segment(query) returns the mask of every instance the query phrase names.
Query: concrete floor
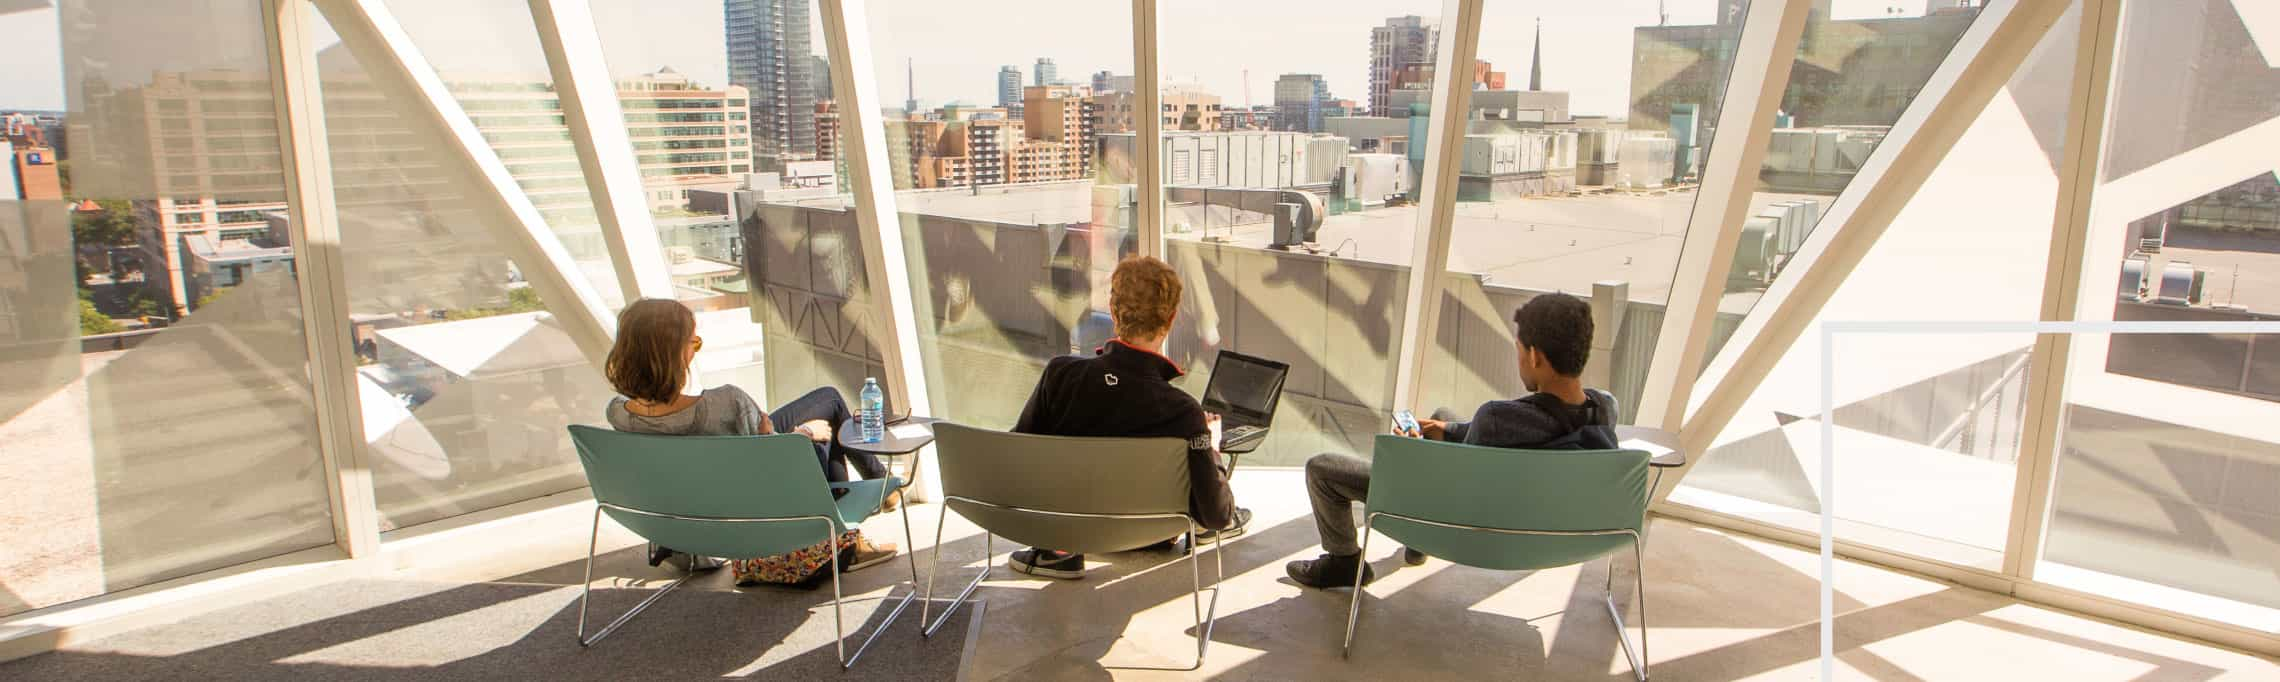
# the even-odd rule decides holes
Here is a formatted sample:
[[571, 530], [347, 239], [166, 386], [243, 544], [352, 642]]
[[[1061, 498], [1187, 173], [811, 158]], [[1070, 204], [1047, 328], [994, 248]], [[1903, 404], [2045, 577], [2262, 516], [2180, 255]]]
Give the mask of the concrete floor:
[[[912, 643], [916, 613], [905, 613], [879, 645], [934, 662], [957, 656], [956, 665], [906, 665], [866, 657], [853, 672], [864, 677], [932, 677], [913, 670], [959, 670], [961, 679], [1424, 679], [1464, 677], [1629, 680], [1629, 671], [1599, 599], [1606, 563], [1524, 574], [1483, 571], [1434, 560], [1419, 568], [1401, 567], [1394, 544], [1381, 538], [1369, 550], [1382, 578], [1367, 589], [1352, 659], [1338, 655], [1348, 595], [1300, 588], [1283, 576], [1282, 563], [1319, 552], [1297, 471], [1253, 469], [1237, 474], [1237, 499], [1257, 513], [1249, 534], [1228, 543], [1208, 657], [1200, 671], [1149, 671], [1125, 666], [1181, 667], [1194, 653], [1190, 571], [1169, 551], [1093, 556], [1092, 574], [1080, 582], [1032, 579], [1001, 568], [1010, 543], [996, 542], [992, 578], [976, 594], [986, 602], [977, 637]], [[585, 662], [667, 675], [786, 674], [830, 661], [828, 594], [731, 588], [719, 574], [699, 579], [633, 622], [605, 658], [564, 647], [586, 546], [582, 514], [579, 523], [506, 555], [399, 572], [386, 579], [431, 586], [403, 590], [408, 600], [442, 589], [511, 589], [548, 596], [540, 608], [423, 615], [426, 621], [492, 618], [478, 643], [465, 639], [470, 628], [401, 628], [386, 641], [388, 668], [317, 669], [443, 678], [515, 669], [474, 667], [460, 661]], [[2280, 662], [2019, 603], [1993, 594], [1849, 563], [1838, 567], [1838, 671], [1846, 679], [2280, 680]], [[1653, 678], [1670, 680], [1809, 679], [1817, 674], [1817, 556], [1809, 551], [1669, 519], [1654, 521], [1646, 555]], [[60, 660], [118, 661], [86, 652], [119, 652], [135, 636], [167, 643], [144, 656], [193, 655], [253, 638], [277, 643], [291, 638], [254, 632], [165, 632], [178, 623], [72, 646]], [[790, 635], [675, 640], [690, 652], [641, 654], [643, 644], [689, 620], [768, 618], [772, 612], [809, 613]], [[904, 594], [912, 569], [900, 561], [847, 575], [850, 632], [875, 626], [877, 597]], [[953, 515], [945, 526], [943, 597], [980, 565], [984, 544], [978, 530]], [[653, 587], [665, 571], [639, 565], [632, 551], [614, 551], [597, 570], [597, 584]], [[265, 651], [262, 661], [320, 661], [358, 643], [300, 652]], [[864, 527], [877, 540], [903, 542], [901, 518], [886, 514]], [[919, 538], [933, 538], [938, 505], [918, 505], [909, 517]], [[605, 551], [633, 546], [636, 539], [612, 527], [603, 535]], [[18, 662], [62, 675], [75, 669], [36, 658]], [[1635, 600], [1624, 590], [1620, 599], [1637, 634]], [[312, 672], [271, 664], [254, 676]], [[1627, 552], [1617, 573], [1619, 587], [1632, 576]], [[1200, 557], [1208, 581], [1215, 557], [1208, 551]], [[920, 572], [933, 553], [920, 551]]]

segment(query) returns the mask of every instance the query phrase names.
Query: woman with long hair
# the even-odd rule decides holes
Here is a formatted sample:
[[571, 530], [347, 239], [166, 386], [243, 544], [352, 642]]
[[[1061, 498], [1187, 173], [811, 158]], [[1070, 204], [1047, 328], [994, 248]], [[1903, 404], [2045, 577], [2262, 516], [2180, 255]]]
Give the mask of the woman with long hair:
[[[695, 395], [684, 394], [691, 364], [703, 341], [695, 332], [694, 312], [676, 300], [642, 299], [627, 306], [618, 317], [618, 334], [606, 362], [606, 376], [619, 395], [605, 408], [609, 424], [619, 431], [668, 435], [763, 435], [798, 432], [810, 439], [827, 482], [847, 481], [845, 466], [851, 462], [865, 478], [880, 478], [888, 474], [876, 456], [844, 449], [833, 439], [833, 428], [852, 416], [836, 388], [820, 387], [770, 412], [764, 412], [748, 394], [732, 384], [706, 389]], [[824, 542], [785, 555], [730, 562], [738, 585], [769, 583], [817, 586], [831, 559], [831, 543]], [[883, 562], [897, 554], [895, 544], [873, 544], [852, 528], [839, 541], [843, 571], [853, 571]], [[673, 557], [674, 551], [660, 546], [651, 548], [650, 564], [654, 566]]]

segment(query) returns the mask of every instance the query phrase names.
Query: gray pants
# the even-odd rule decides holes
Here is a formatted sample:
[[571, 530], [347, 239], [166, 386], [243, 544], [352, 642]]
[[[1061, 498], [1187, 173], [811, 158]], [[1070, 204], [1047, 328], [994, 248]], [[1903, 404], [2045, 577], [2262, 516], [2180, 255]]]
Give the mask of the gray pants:
[[1329, 555], [1352, 556], [1360, 553], [1355, 521], [1354, 504], [1366, 501], [1372, 464], [1366, 459], [1342, 454], [1325, 453], [1310, 458], [1305, 465], [1305, 479], [1321, 546]]

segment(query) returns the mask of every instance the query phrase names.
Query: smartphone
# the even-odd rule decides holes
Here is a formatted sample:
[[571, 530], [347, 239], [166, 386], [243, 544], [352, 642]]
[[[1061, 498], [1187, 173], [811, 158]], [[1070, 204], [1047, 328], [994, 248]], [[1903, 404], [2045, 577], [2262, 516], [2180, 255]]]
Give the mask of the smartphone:
[[1394, 416], [1395, 424], [1401, 435], [1421, 435], [1419, 424], [1412, 411], [1408, 409], [1403, 409], [1396, 412]]

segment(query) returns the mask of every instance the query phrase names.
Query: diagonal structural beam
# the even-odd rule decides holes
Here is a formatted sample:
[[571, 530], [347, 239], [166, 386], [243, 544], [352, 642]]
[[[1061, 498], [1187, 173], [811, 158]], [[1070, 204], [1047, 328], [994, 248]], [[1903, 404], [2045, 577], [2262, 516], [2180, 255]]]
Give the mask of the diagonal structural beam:
[[601, 228], [625, 302], [643, 298], [674, 299], [674, 291], [623, 114], [587, 0], [529, 0], [530, 11]]
[[[2092, 199], [2102, 172], [2123, 0], [2083, 0], [2074, 59], [2075, 69], [2069, 93], [2066, 135], [2040, 314], [2043, 321], [2074, 321], [2083, 289], [2084, 255], [2092, 223]], [[2004, 574], [2032, 580], [2048, 520], [2059, 430], [2064, 411], [2064, 383], [2074, 336], [2067, 334], [2040, 334], [2029, 354], [2025, 393], [2030, 402], [2022, 420], [2012, 512], [2004, 558]]]
[[508, 253], [564, 330], [598, 371], [605, 363], [615, 326], [603, 301], [514, 178], [382, 0], [312, 0], [348, 49], [416, 131], [439, 142], [446, 166], [465, 175], [468, 203]]
[[[920, 306], [930, 304], [924, 293], [913, 288], [912, 266], [924, 267], [907, 253], [892, 175], [878, 82], [876, 78], [864, 0], [817, 0], [843, 131], [841, 136], [870, 302], [874, 305], [870, 337], [885, 365], [884, 387], [889, 402], [918, 415], [938, 414], [931, 409], [927, 375], [918, 340], [919, 321], [933, 319], [930, 308], [922, 315]], [[936, 499], [941, 492], [932, 457], [917, 457], [917, 499]]]
[[1758, 172], [1768, 151], [1775, 114], [1779, 109], [1812, 4], [1809, 0], [1761, 1], [1749, 3], [1713, 137], [1684, 241], [1668, 307], [1649, 367], [1635, 423], [1667, 430], [1678, 430], [1712, 332], [1750, 201], [1758, 185]]
[[[1990, 6], [1975, 20], [1898, 121], [1891, 134], [1838, 197], [1787, 268], [1756, 305], [1729, 342], [1701, 374], [1699, 383], [1710, 386], [1680, 429], [1680, 446], [1687, 452], [1704, 453], [1823, 308], [1843, 280], [1863, 258], [1988, 103], [1997, 95], [2033, 48], [2069, 6], [2067, 0], [2020, 0]], [[1699, 455], [1664, 477], [1654, 495], [1662, 501], [1704, 457]]]
[[1420, 201], [1425, 210], [1420, 211], [1412, 231], [1413, 246], [1397, 361], [1394, 407], [1414, 409], [1438, 330], [1443, 284], [1451, 243], [1460, 164], [1468, 125], [1471, 69], [1454, 66], [1476, 63], [1484, 4], [1481, 0], [1443, 0], [1443, 16], [1452, 19], [1438, 42], [1432, 96], [1425, 162], [1427, 176], [1422, 181]]

